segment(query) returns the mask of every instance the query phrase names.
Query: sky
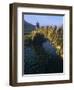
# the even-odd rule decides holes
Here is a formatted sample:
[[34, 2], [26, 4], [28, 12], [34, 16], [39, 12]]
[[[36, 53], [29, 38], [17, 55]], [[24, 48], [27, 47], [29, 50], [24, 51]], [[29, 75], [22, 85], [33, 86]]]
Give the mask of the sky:
[[30, 14], [24, 14], [24, 20], [25, 20], [30, 23], [34, 25], [36, 25], [37, 22], [41, 23], [40, 24], [40, 26], [55, 25], [59, 26], [62, 25], [63, 25], [63, 16], [53, 15], [38, 15], [32, 14], [34, 15]]

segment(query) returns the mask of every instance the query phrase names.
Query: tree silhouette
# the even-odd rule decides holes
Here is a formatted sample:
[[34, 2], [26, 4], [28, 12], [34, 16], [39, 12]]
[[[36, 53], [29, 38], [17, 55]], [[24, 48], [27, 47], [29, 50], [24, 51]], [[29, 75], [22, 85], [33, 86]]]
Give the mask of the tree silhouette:
[[33, 45], [36, 45], [41, 46], [44, 41], [45, 43], [46, 39], [42, 33], [36, 33], [36, 34], [33, 39]]
[[40, 25], [38, 21], [36, 24], [37, 29], [38, 28], [40, 28]]

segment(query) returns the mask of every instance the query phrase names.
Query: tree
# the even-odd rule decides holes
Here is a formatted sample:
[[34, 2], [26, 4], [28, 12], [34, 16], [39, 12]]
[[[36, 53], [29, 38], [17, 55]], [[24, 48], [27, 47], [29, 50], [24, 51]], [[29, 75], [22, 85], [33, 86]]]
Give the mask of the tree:
[[38, 21], [36, 24], [37, 29], [38, 28], [40, 28], [40, 25]]
[[33, 45], [41, 46], [43, 42], [47, 41], [46, 40], [46, 39], [42, 33], [36, 33], [36, 34], [33, 39]]

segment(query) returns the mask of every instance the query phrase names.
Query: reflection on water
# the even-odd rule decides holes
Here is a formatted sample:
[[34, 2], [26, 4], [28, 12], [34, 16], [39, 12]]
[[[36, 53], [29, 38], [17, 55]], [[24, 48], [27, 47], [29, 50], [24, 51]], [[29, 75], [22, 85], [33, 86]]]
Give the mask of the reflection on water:
[[24, 49], [24, 74], [33, 74], [48, 73], [62, 73], [63, 71], [63, 61], [61, 57], [56, 54], [56, 51], [54, 47], [47, 41], [43, 43], [42, 46], [37, 46], [33, 45], [25, 46]]

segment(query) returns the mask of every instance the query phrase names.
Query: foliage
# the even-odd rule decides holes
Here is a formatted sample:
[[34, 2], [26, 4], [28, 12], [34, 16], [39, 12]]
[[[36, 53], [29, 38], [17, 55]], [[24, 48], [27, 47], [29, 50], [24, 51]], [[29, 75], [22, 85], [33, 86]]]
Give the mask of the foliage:
[[26, 45], [30, 45], [32, 42], [32, 38], [31, 34], [26, 34], [28, 35], [24, 35], [24, 41]]
[[46, 41], [45, 36], [44, 38], [44, 34], [40, 33], [36, 33], [34, 37], [33, 36], [33, 40], [32, 40], [34, 45], [41, 46], [44, 41]]
[[32, 31], [29, 35], [25, 36], [25, 39], [29, 41], [33, 41], [34, 45], [35, 43], [38, 44], [38, 43], [34, 41], [36, 40], [40, 43], [42, 40], [42, 39], [45, 40], [43, 39], [48, 39], [51, 43], [53, 46], [54, 47], [56, 48], [56, 53], [62, 57], [63, 57], [63, 26], [58, 27], [56, 26], [49, 26], [45, 27], [40, 27]]

